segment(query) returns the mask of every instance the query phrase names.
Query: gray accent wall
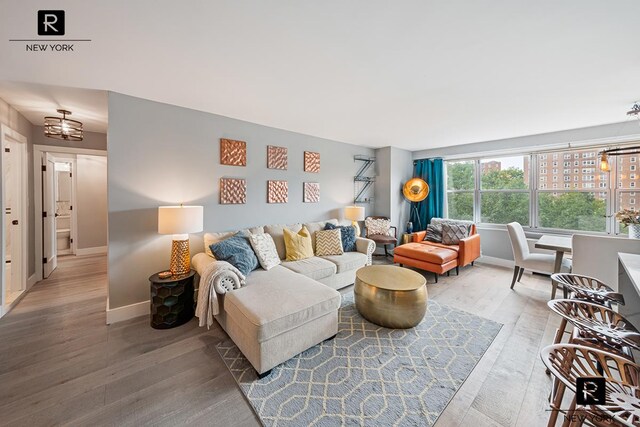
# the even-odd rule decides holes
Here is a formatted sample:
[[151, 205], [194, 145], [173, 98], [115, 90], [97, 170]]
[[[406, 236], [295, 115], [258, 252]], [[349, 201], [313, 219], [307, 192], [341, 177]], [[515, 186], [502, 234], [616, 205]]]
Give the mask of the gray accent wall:
[[376, 150], [376, 177], [373, 215], [386, 216], [390, 218], [393, 225], [397, 227], [397, 238], [401, 239], [402, 234], [406, 229], [406, 225], [409, 220], [410, 214], [410, 205], [403, 196], [402, 191], [403, 184], [413, 176], [412, 152], [394, 147], [384, 147]]
[[[353, 178], [359, 166], [353, 159], [354, 154], [374, 156], [374, 150], [367, 148], [295, 133], [216, 115], [109, 92], [108, 171], [109, 252], [108, 257], [109, 281], [109, 309], [147, 301], [149, 297], [148, 277], [154, 273], [168, 268], [172, 237], [157, 234], [157, 206], [181, 204], [204, 205], [204, 229], [208, 231], [233, 230], [263, 224], [306, 222], [343, 216], [343, 208], [353, 203], [354, 191]], [[245, 178], [247, 182], [247, 203], [243, 205], [219, 205], [219, 181], [221, 177]], [[247, 167], [240, 167], [219, 165], [220, 137], [247, 141]], [[268, 179], [287, 180], [289, 185], [288, 204], [266, 204]], [[273, 170], [266, 167], [266, 149], [268, 145], [288, 147], [288, 170]], [[321, 152], [321, 173], [303, 173], [303, 154], [305, 150]], [[320, 203], [302, 203], [303, 182], [320, 182]], [[202, 233], [190, 236], [192, 255], [203, 250]], [[368, 215], [370, 206], [365, 205]]]

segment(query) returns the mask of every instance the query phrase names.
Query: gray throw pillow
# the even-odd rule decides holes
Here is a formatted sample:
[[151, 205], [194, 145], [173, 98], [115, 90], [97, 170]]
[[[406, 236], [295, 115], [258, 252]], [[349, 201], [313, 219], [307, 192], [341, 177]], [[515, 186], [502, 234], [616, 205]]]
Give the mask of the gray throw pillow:
[[424, 240], [438, 243], [442, 243], [442, 225], [431, 225], [431, 224], [427, 226], [426, 233]]
[[453, 224], [443, 223], [442, 226], [442, 243], [445, 244], [452, 245], [459, 244], [460, 240], [469, 237], [469, 230], [468, 226], [461, 224]]
[[352, 225], [346, 226], [337, 226], [328, 222], [325, 226], [325, 230], [340, 229], [341, 233], [342, 245], [344, 252], [353, 252], [357, 251], [356, 246], [356, 240], [355, 229]]
[[235, 267], [246, 276], [252, 271], [258, 267], [259, 263], [247, 237], [239, 232], [232, 237], [210, 245], [210, 249], [217, 260], [227, 261]]

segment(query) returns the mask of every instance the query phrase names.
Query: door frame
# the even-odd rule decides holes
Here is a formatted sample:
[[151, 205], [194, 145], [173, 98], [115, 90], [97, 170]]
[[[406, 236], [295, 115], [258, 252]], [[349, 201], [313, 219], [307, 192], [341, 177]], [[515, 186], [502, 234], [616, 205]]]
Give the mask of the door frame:
[[[1, 293], [0, 298], [0, 317], [7, 313], [24, 295], [27, 290], [28, 278], [28, 249], [29, 245], [28, 234], [28, 223], [29, 201], [27, 196], [28, 182], [28, 165], [27, 138], [13, 129], [6, 125], [0, 124], [0, 146], [4, 146], [5, 140], [9, 138], [19, 143], [20, 151], [20, 194], [19, 198], [20, 208], [20, 216], [19, 221], [22, 221], [20, 244], [21, 259], [20, 262], [20, 286], [23, 291], [21, 295], [13, 301], [10, 307], [5, 307], [6, 297], [6, 282], [4, 265], [2, 265], [0, 276], [2, 284], [0, 288]], [[3, 183], [0, 190], [0, 198], [1, 216], [0, 225], [2, 229], [1, 250], [0, 248], [1, 260], [3, 264], [6, 258], [6, 239], [5, 188]], [[5, 168], [4, 161], [4, 156], [0, 156], [0, 171], [4, 172]]]
[[[77, 206], [76, 197], [77, 175], [76, 169], [77, 159], [76, 157], [71, 157], [57, 156], [53, 155], [55, 163], [62, 163], [66, 162], [71, 164], [71, 197], [70, 204], [76, 208], [71, 210], [70, 221], [70, 226], [71, 230], [70, 237], [72, 241], [70, 245], [70, 252], [62, 255], [76, 255], [77, 244]], [[56, 180], [55, 184], [57, 193], [57, 190], [58, 183], [56, 174], [54, 174]], [[57, 230], [57, 221], [56, 223], [56, 232]]]
[[[34, 193], [35, 242], [36, 281], [43, 280], [43, 265], [42, 261], [43, 255], [43, 235], [42, 212], [42, 199], [43, 195], [42, 188], [42, 160], [44, 153], [50, 153], [55, 157], [56, 154], [81, 154], [107, 157], [107, 151], [101, 150], [77, 148], [55, 146], [43, 145], [33, 145], [33, 152]], [[76, 237], [73, 243], [77, 245], [77, 220], [76, 222]], [[77, 167], [74, 176], [77, 180]], [[78, 210], [74, 209], [76, 216]], [[75, 181], [77, 189], [77, 181]]]

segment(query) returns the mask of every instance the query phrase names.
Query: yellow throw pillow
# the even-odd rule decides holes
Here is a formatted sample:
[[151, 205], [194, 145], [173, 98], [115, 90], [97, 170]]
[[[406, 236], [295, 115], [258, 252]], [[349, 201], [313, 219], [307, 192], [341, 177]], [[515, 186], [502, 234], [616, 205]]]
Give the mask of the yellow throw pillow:
[[305, 226], [299, 232], [295, 232], [288, 229], [287, 228], [283, 229], [286, 253], [286, 261], [294, 261], [309, 258], [314, 256], [311, 235]]

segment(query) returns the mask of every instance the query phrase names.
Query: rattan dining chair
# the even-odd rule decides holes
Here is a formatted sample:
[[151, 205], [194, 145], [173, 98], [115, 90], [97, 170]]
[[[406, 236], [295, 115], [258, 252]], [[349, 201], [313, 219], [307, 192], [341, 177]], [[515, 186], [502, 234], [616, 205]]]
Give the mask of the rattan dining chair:
[[[584, 346], [569, 344], [555, 344], [542, 349], [540, 355], [544, 364], [558, 381], [559, 386], [556, 394], [550, 403], [551, 410], [547, 426], [555, 426], [559, 413], [565, 413], [565, 425], [581, 426], [586, 418], [592, 424], [598, 426], [610, 426], [614, 425], [629, 426], [640, 426], [640, 366], [625, 358], [600, 350]], [[599, 405], [577, 406], [575, 396], [577, 389], [577, 379], [586, 377], [605, 377], [606, 401], [605, 405]], [[568, 408], [562, 408], [565, 389], [570, 389], [574, 396], [572, 402]], [[616, 423], [608, 423], [609, 418]]]

